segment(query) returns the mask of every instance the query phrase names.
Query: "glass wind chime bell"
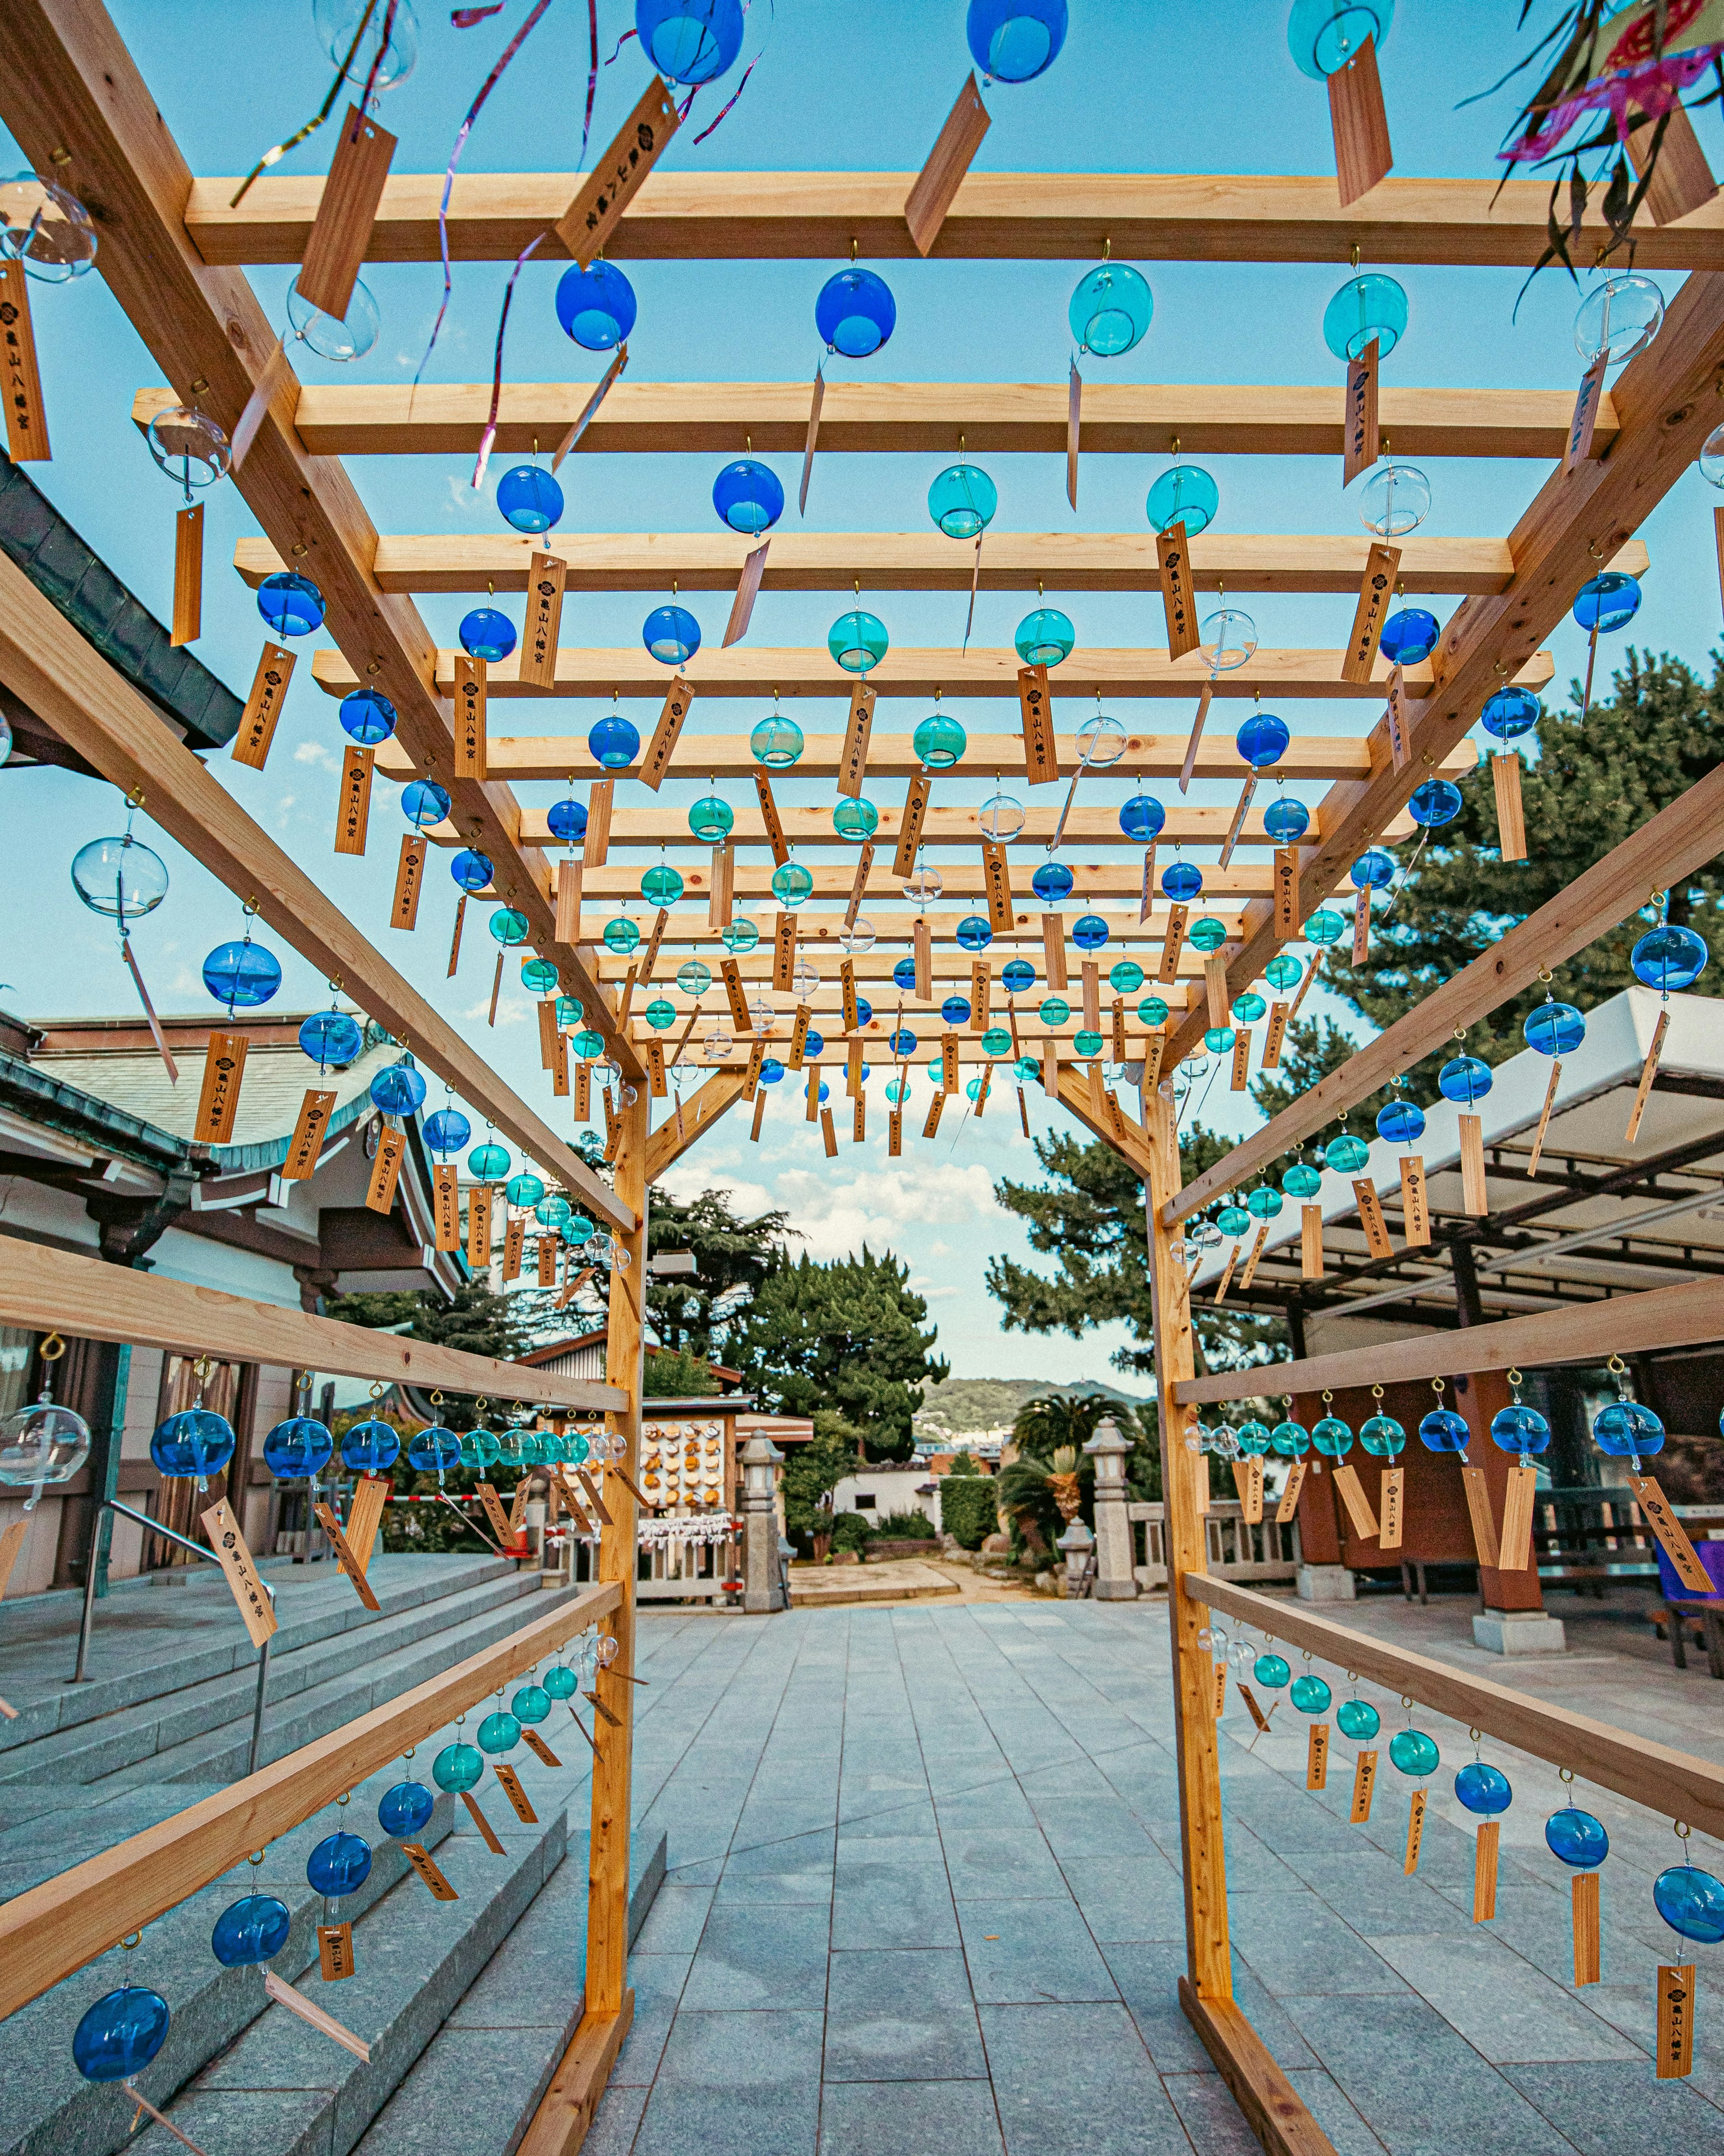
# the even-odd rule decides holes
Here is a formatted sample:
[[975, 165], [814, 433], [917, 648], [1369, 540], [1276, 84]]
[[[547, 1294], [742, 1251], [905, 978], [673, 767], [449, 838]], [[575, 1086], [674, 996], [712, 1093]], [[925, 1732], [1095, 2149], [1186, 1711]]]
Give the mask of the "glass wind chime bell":
[[19, 1408], [0, 1422], [0, 1488], [27, 1490], [23, 1512], [33, 1512], [44, 1488], [69, 1482], [81, 1469], [90, 1449], [91, 1434], [85, 1420], [71, 1409], [53, 1402], [51, 1381], [54, 1366], [65, 1353], [65, 1343], [56, 1332], [48, 1334], [36, 1350], [43, 1383], [36, 1400]]
[[126, 826], [121, 834], [89, 841], [74, 857], [69, 875], [78, 897], [89, 910], [115, 922], [119, 936], [121, 954], [137, 991], [155, 1040], [172, 1081], [177, 1082], [177, 1073], [131, 945], [131, 924], [154, 911], [168, 894], [169, 873], [160, 856], [133, 836], [132, 825], [140, 796], [127, 796]]
[[213, 1366], [208, 1358], [201, 1357], [192, 1364], [196, 1387], [192, 1405], [167, 1416], [156, 1428], [150, 1442], [150, 1457], [157, 1471], [165, 1477], [193, 1479], [199, 1491], [207, 1491], [209, 1477], [224, 1471], [235, 1449], [235, 1432], [225, 1417], [203, 1404], [203, 1390]]

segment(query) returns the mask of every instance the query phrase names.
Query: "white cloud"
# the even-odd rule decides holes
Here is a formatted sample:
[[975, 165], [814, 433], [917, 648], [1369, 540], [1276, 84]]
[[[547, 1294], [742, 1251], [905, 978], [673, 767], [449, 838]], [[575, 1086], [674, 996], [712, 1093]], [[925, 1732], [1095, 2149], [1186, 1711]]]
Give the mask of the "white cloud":
[[[526, 1013], [518, 1005], [500, 999], [496, 1024], [498, 1027], [516, 1025], [525, 1022]], [[489, 995], [465, 1010], [464, 1016], [469, 1022], [483, 1024], [487, 1021], [490, 1011]]]
[[487, 496], [484, 489], [474, 490], [469, 478], [449, 474], [444, 478], [449, 504], [456, 514], [464, 519], [475, 520], [487, 508]]
[[337, 772], [341, 769], [340, 762], [323, 742], [314, 739], [302, 742], [295, 751], [295, 760], [297, 763], [314, 766]]

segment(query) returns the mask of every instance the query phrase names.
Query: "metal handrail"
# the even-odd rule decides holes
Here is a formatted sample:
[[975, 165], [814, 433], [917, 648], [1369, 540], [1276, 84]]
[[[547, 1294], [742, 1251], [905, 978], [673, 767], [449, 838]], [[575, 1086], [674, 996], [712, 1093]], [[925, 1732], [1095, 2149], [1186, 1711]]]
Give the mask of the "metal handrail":
[[[201, 1560], [220, 1565], [220, 1560], [213, 1551], [113, 1497], [103, 1497], [97, 1502], [95, 1519], [92, 1521], [91, 1557], [88, 1563], [76, 1659], [71, 1684], [94, 1681], [86, 1675], [86, 1665], [94, 1620], [98, 1568], [95, 1561], [96, 1532], [101, 1511], [110, 1511], [138, 1524], [151, 1533], [170, 1541]], [[265, 1705], [271, 1641], [266, 1638], [259, 1648], [252, 1727], [246, 1771], [249, 1775], [257, 1771]], [[277, 1598], [272, 1585], [259, 1573], [259, 1581], [273, 1607]]]

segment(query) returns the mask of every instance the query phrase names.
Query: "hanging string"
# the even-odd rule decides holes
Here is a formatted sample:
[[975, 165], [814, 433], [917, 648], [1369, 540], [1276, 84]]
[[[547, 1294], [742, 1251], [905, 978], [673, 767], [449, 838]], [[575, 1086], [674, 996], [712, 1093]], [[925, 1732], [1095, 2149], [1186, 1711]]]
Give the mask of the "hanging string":
[[598, 29], [597, 16], [597, 0], [588, 0], [590, 56], [580, 157], [581, 167], [584, 169], [595, 99], [597, 78], [599, 65], [598, 51]]
[[491, 399], [486, 424], [483, 432], [471, 482], [473, 490], [480, 490], [497, 430], [506, 326], [516, 280], [526, 262], [548, 234], [541, 232], [518, 254], [505, 287], [495, 338]]
[[[377, 2], [367, 0], [351, 43], [323, 103], [313, 117], [290, 136], [267, 151], [242, 182], [228, 206], [236, 208], [258, 177], [278, 162], [326, 122], [351, 67]], [[392, 16], [394, 0], [390, 0]], [[387, 47], [387, 34], [382, 47]]]
[[[741, 96], [749, 79], [763, 54], [775, 24], [775, 0], [769, 0], [769, 21], [760, 46], [745, 69], [736, 90], [711, 124], [692, 139], [694, 146], [702, 142], [716, 130]], [[692, 90], [680, 112], [680, 119], [685, 119], [694, 100], [695, 93]], [[743, 12], [745, 18], [749, 12], [752, 0], [744, 0]]]
[[377, 90], [377, 80], [391, 43], [399, 0], [387, 0], [387, 5], [376, 50], [368, 70], [356, 114], [351, 141], [358, 142], [361, 121], [364, 113], [372, 109]]
[[494, 0], [494, 4], [485, 6], [462, 8], [453, 10], [450, 18], [452, 27], [464, 30], [475, 26], [480, 22], [501, 12], [505, 0]]
[[439, 249], [444, 279], [443, 296], [427, 348], [414, 378], [414, 388], [418, 385], [440, 334], [453, 291], [447, 227], [447, 217], [454, 176], [470, 131], [488, 97], [525, 40], [551, 4], [551, 0], [536, 0], [526, 19], [489, 74], [469, 110], [458, 132], [445, 173], [439, 213]]

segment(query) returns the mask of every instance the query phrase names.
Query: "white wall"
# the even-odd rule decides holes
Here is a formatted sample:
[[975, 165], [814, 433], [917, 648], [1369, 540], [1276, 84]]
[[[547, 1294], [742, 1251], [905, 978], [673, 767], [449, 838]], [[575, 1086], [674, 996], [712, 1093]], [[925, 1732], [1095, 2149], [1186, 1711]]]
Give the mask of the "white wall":
[[[917, 1493], [931, 1478], [921, 1468], [866, 1469], [839, 1482], [834, 1492], [834, 1513], [854, 1511], [875, 1517], [895, 1512], [921, 1511], [939, 1527], [940, 1515], [937, 1482], [933, 1495], [925, 1496]], [[870, 1507], [858, 1503], [858, 1498], [871, 1495], [875, 1502]]]

